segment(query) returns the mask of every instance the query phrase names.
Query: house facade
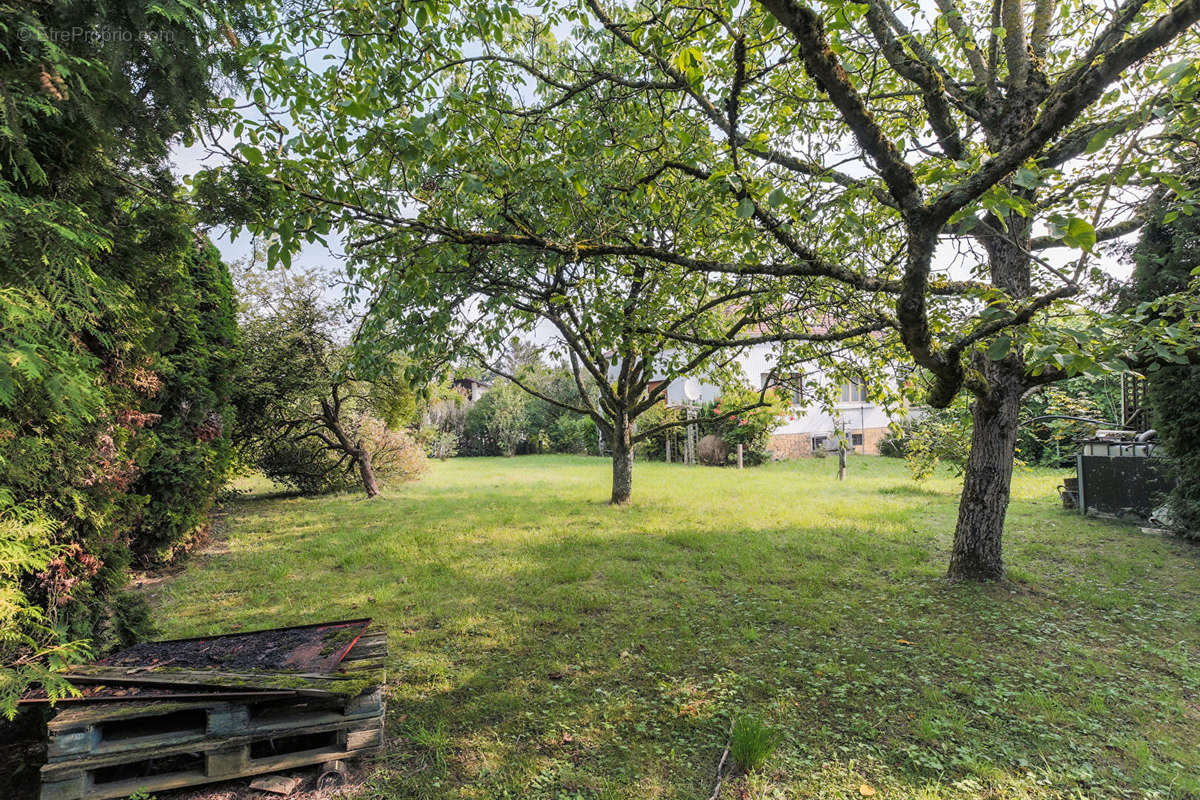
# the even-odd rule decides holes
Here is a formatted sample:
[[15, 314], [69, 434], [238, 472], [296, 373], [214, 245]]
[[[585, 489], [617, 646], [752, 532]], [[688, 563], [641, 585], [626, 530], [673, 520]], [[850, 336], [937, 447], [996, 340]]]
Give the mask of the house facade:
[[[839, 430], [845, 435], [849, 447], [855, 452], [865, 454], [879, 454], [879, 443], [888, 435], [890, 423], [903, 420], [869, 400], [869, 387], [859, 380], [842, 384], [838, 398], [832, 409], [823, 408], [811, 388], [822, 382], [821, 373], [795, 374], [775, 375], [776, 390], [790, 399], [789, 414], [771, 436], [768, 447], [776, 459], [783, 459], [809, 456], [816, 450], [837, 450]], [[762, 387], [769, 377], [776, 358], [769, 345], [757, 345], [747, 349], [738, 361], [746, 378], [753, 386]], [[665, 392], [668, 405], [684, 404], [685, 400], [683, 390], [685, 379], [679, 378], [672, 381]], [[701, 382], [700, 403], [711, 403], [719, 397], [719, 387]]]
[[470, 403], [476, 403], [491, 386], [491, 383], [468, 377], [455, 378], [452, 383], [453, 387]]

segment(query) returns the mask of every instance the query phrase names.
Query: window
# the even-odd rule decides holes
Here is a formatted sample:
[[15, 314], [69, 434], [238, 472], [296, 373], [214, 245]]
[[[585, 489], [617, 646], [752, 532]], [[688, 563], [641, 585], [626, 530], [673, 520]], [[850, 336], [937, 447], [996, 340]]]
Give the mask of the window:
[[825, 449], [827, 437], [822, 435], [815, 435], [812, 437], [811, 450], [815, 452]]
[[803, 400], [803, 375], [799, 372], [792, 372], [776, 379], [774, 383], [771, 383], [772, 373], [768, 372], [760, 375], [762, 388], [776, 388], [782, 397], [790, 397], [791, 405], [800, 405]]
[[859, 433], [852, 433], [851, 436], [851, 443], [853, 447], [859, 447], [863, 445], [863, 434]]
[[852, 379], [841, 386], [840, 402], [845, 403], [865, 403], [867, 400], [867, 393], [865, 381], [858, 379]]

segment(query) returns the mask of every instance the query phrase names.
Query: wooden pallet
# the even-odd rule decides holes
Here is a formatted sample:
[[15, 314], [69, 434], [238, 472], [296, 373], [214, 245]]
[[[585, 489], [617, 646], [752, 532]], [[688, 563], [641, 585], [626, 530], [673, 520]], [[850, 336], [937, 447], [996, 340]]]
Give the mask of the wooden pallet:
[[342, 674], [373, 675], [372, 687], [354, 696], [324, 690], [337, 673], [319, 676], [320, 691], [299, 689], [289, 697], [174, 702], [161, 700], [81, 705], [63, 710], [49, 724], [48, 763], [41, 769], [41, 800], [103, 800], [125, 797], [138, 790], [153, 792], [254, 775], [372, 754], [383, 745], [385, 702], [381, 686], [385, 680], [386, 636], [381, 630], [372, 630], [363, 635], [341, 663]]

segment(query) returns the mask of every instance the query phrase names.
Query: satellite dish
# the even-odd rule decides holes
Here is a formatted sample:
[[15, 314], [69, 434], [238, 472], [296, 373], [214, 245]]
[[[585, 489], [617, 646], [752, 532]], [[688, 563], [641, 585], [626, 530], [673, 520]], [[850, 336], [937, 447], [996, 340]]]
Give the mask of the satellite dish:
[[701, 387], [699, 382], [693, 378], [687, 378], [684, 382], [682, 389], [684, 397], [691, 402], [695, 402], [699, 400], [701, 396]]

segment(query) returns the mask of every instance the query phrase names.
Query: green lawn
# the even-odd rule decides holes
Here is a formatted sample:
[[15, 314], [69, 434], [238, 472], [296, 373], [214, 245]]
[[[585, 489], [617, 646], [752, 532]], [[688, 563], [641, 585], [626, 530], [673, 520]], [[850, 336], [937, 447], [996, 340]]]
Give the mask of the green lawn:
[[956, 482], [948, 477], [914, 485], [900, 461], [852, 458], [849, 480], [838, 484], [833, 461], [812, 459], [742, 471], [638, 463], [631, 507], [607, 506], [609, 463], [589, 458], [525, 457], [513, 459], [460, 459], [434, 464], [430, 476], [369, 502], [351, 495], [306, 500], [251, 496], [232, 510], [225, 539], [154, 593], [168, 636], [369, 615], [389, 627], [391, 653], [388, 751], [363, 796], [383, 798], [707, 798], [733, 714], [757, 713], [784, 734], [780, 748], [762, 771], [727, 782], [722, 798], [857, 798], [864, 783], [884, 798], [1200, 797], [1200, 548], [1120, 524], [1086, 519], [1061, 509], [1054, 488], [1063, 472], [1023, 472], [1015, 478], [1005, 547], [1012, 582], [990, 587], [950, 585], [943, 578], [956, 509]]

